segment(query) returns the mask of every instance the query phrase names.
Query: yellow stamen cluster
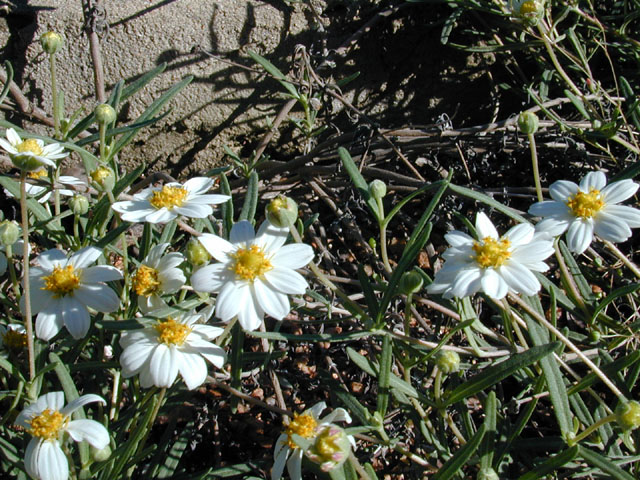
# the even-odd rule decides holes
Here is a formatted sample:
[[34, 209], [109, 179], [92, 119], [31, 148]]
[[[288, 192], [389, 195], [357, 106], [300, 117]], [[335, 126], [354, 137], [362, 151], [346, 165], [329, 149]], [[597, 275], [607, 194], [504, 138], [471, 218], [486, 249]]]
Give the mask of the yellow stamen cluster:
[[166, 320], [158, 322], [154, 327], [159, 335], [159, 341], [167, 345], [174, 345], [181, 346], [189, 335], [192, 329], [187, 325], [175, 321], [172, 317], [168, 317]]
[[539, 5], [537, 1], [533, 0], [529, 0], [522, 3], [519, 10], [519, 14], [523, 16], [530, 14], [534, 14], [538, 13], [539, 7]]
[[314, 436], [316, 432], [317, 422], [311, 414], [294, 414], [294, 418], [290, 422], [285, 431], [288, 437], [288, 444], [290, 448], [298, 448], [292, 437], [294, 434], [304, 438], [310, 438]]
[[479, 266], [483, 268], [496, 267], [502, 266], [511, 256], [511, 252], [509, 250], [511, 244], [509, 240], [505, 238], [498, 240], [486, 236], [481, 242], [474, 242], [472, 249], [476, 254], [475, 259]]
[[2, 337], [2, 341], [7, 348], [14, 350], [22, 350], [26, 348], [27, 344], [27, 337], [26, 333], [22, 333], [13, 329], [9, 328], [6, 332]]
[[65, 267], [61, 267], [56, 265], [51, 275], [43, 277], [45, 283], [44, 290], [48, 290], [54, 293], [59, 298], [72, 293], [79, 285], [80, 279], [74, 270], [73, 266], [69, 265]]
[[341, 447], [336, 442], [341, 438], [340, 433], [331, 435], [331, 428], [326, 428], [318, 437], [315, 444], [315, 448], [318, 454], [326, 460], [333, 460], [334, 454], [341, 452]]
[[145, 265], [141, 265], [132, 280], [133, 288], [136, 294], [147, 297], [151, 296], [159, 290], [160, 283], [158, 279], [158, 271], [151, 267]]
[[26, 139], [15, 147], [18, 152], [21, 153], [29, 152], [35, 155], [39, 156], [43, 154], [43, 150], [39, 143], [36, 139]]
[[29, 433], [33, 436], [43, 438], [47, 440], [57, 439], [59, 435], [60, 430], [65, 426], [68, 421], [68, 417], [55, 410], [45, 409], [41, 414], [34, 417], [30, 423]]
[[576, 217], [587, 218], [592, 218], [603, 208], [605, 204], [602, 198], [600, 191], [592, 188], [588, 193], [580, 191], [567, 199], [567, 205]]
[[263, 250], [258, 245], [251, 245], [251, 247], [247, 249], [243, 248], [238, 249], [236, 252], [230, 255], [235, 261], [235, 263], [231, 268], [239, 278], [246, 280], [253, 281], [265, 273], [273, 268], [271, 262], [267, 259]]
[[46, 169], [40, 169], [35, 171], [27, 173], [28, 178], [30, 178], [34, 180], [39, 180], [45, 177], [48, 175]]
[[90, 173], [90, 175], [93, 181], [97, 183], [101, 183], [102, 182], [111, 175], [112, 175], [112, 171], [109, 168], [102, 166], [95, 170]]
[[161, 190], [154, 191], [150, 200], [149, 201], [152, 206], [157, 209], [166, 208], [170, 210], [175, 207], [179, 207], [183, 205], [188, 195], [188, 190], [179, 186], [170, 186], [164, 185]]

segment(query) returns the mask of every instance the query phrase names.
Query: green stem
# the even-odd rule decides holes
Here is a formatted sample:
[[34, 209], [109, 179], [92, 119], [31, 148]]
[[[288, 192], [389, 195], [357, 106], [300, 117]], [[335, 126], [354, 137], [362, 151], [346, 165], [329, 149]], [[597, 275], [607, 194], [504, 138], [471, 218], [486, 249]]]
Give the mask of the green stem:
[[614, 413], [599, 420], [590, 426], [578, 435], [572, 439], [568, 439], [569, 447], [577, 444], [581, 441], [586, 438], [590, 435], [596, 430], [602, 426], [606, 424], [616, 420], [617, 415]]
[[380, 249], [383, 265], [387, 273], [392, 273], [392, 269], [389, 263], [388, 257], [387, 246], [387, 242], [386, 223], [384, 217], [384, 205], [382, 201], [382, 197], [377, 196], [375, 197], [378, 209], [379, 215], [378, 221], [380, 233]]
[[99, 143], [100, 161], [106, 164], [106, 128], [107, 126], [105, 122], [99, 122]]
[[582, 311], [588, 315], [588, 311], [583, 299], [573, 278], [570, 273], [563, 256], [558, 247], [557, 240], [554, 244], [555, 255], [561, 272], [562, 277], [565, 281], [566, 285], [570, 291], [573, 298], [572, 299]]
[[50, 62], [51, 85], [52, 93], [53, 107], [54, 127], [55, 137], [60, 139], [60, 115], [58, 97], [57, 87], [56, 80], [56, 70], [55, 53], [49, 54]]
[[626, 256], [611, 242], [607, 240], [603, 240], [603, 242], [608, 249], [619, 259], [620, 259], [625, 266], [631, 270], [636, 277], [640, 279], [640, 270], [636, 264], [634, 263]]
[[558, 73], [573, 92], [580, 97], [583, 97], [582, 93], [573, 82], [569, 77], [560, 64], [556, 56], [550, 41], [545, 27], [543, 27], [543, 23], [539, 22], [537, 26], [542, 40], [548, 53], [551, 60], [555, 68]]
[[32, 382], [35, 377], [35, 363], [34, 342], [30, 292], [29, 269], [29, 225], [26, 192], [26, 171], [22, 170], [20, 178], [21, 186], [21, 213], [23, 241], [23, 285], [24, 309], [24, 321], [26, 330], [29, 368], [29, 377]]
[[5, 248], [8, 266], [9, 275], [13, 290], [15, 295], [18, 300], [21, 294], [20, 292], [18, 279], [16, 274], [15, 267], [13, 262], [13, 258], [12, 245], [7, 245]]
[[537, 151], [535, 137], [534, 133], [529, 133], [528, 136], [529, 143], [533, 170], [534, 180], [538, 201], [541, 202], [543, 201], [542, 191], [540, 179], [539, 170]]
[[161, 407], [164, 402], [167, 389], [166, 387], [162, 387], [158, 393], [152, 414], [146, 427], [146, 431], [139, 444], [138, 445], [137, 453], [141, 452], [145, 445], [159, 411]]

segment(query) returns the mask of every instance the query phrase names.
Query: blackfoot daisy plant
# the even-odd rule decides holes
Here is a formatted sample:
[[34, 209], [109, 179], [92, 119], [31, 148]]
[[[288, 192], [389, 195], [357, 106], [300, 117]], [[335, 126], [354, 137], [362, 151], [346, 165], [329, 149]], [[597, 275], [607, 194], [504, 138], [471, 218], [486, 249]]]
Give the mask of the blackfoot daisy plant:
[[36, 170], [44, 166], [56, 168], [56, 161], [61, 159], [67, 156], [62, 146], [57, 143], [53, 143], [45, 145], [42, 140], [33, 138], [22, 139], [18, 133], [12, 128], [6, 129], [6, 140], [0, 137], [0, 145], [9, 155], [14, 164], [22, 170], [29, 171]]

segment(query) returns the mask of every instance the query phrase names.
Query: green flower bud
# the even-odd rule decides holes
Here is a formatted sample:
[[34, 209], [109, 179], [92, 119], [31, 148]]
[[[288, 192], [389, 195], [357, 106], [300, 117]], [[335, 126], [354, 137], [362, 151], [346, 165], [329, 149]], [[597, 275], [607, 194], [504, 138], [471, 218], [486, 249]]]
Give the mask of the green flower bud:
[[75, 216], [80, 216], [85, 215], [89, 209], [89, 201], [85, 196], [80, 194], [75, 194], [69, 201], [69, 205]]
[[111, 105], [107, 104], [100, 104], [95, 108], [94, 112], [96, 120], [99, 124], [109, 124], [113, 122], [116, 118], [116, 113], [114, 109]]
[[544, 14], [545, 8], [545, 0], [515, 0], [513, 3], [513, 12], [522, 20], [525, 25], [532, 26], [537, 25]]
[[92, 186], [99, 191], [103, 192], [112, 190], [115, 184], [115, 175], [112, 169], [106, 166], [100, 166], [90, 174], [92, 181]]
[[406, 295], [418, 292], [422, 288], [423, 282], [423, 278], [416, 270], [410, 270], [412, 271], [405, 272], [401, 278], [399, 284], [399, 289], [401, 293]]
[[528, 135], [530, 134], [534, 134], [537, 132], [539, 125], [539, 120], [536, 114], [532, 112], [522, 112], [518, 118], [518, 126], [521, 132]]
[[202, 266], [207, 264], [211, 260], [211, 256], [201, 243], [196, 239], [192, 239], [187, 243], [186, 250], [186, 258], [192, 265], [197, 266]]
[[322, 471], [327, 472], [336, 468], [343, 464], [349, 456], [351, 449], [351, 443], [347, 434], [342, 428], [332, 424], [327, 424], [316, 436], [313, 445], [306, 451], [306, 455], [310, 460], [319, 465]]
[[295, 201], [292, 199], [283, 195], [279, 195], [267, 205], [265, 209], [265, 215], [268, 221], [273, 225], [277, 227], [289, 227], [294, 224], [298, 217], [298, 207]]
[[640, 404], [636, 401], [631, 401], [627, 403], [620, 403], [616, 409], [615, 413], [616, 415], [616, 420], [623, 430], [634, 430], [640, 426]]
[[380, 199], [385, 197], [387, 192], [387, 187], [385, 183], [378, 179], [374, 179], [369, 185], [369, 192], [372, 197], [376, 199]]
[[476, 479], [479, 480], [499, 480], [499, 476], [498, 475], [493, 468], [484, 468], [486, 469], [481, 469], [478, 473]]
[[112, 453], [111, 447], [108, 445], [102, 449], [98, 449], [92, 446], [91, 447], [91, 456], [94, 461], [99, 462], [105, 461], [109, 459]]
[[439, 370], [446, 374], [450, 374], [458, 371], [460, 367], [460, 356], [456, 352], [448, 350], [441, 350], [438, 354], [436, 360], [436, 364]]
[[46, 53], [51, 54], [55, 54], [59, 50], [62, 45], [63, 40], [61, 36], [57, 32], [50, 31], [43, 34], [40, 38], [40, 42], [43, 49]]
[[12, 245], [17, 241], [20, 235], [20, 229], [17, 223], [13, 221], [5, 220], [0, 223], [0, 242], [3, 246], [7, 246]]

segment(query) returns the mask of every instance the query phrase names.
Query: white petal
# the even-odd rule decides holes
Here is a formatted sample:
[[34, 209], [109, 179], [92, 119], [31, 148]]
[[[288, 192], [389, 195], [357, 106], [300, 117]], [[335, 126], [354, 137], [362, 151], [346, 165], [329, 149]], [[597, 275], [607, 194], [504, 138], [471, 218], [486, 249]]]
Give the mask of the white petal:
[[508, 291], [508, 286], [493, 268], [486, 268], [481, 277], [481, 281], [482, 291], [490, 297], [496, 299], [500, 299], [504, 297]]
[[198, 204], [215, 205], [224, 203], [232, 198], [226, 195], [214, 194], [207, 194], [205, 195], [199, 195], [195, 197], [189, 199], [189, 204]]
[[593, 189], [597, 190], [601, 190], [605, 188], [607, 181], [606, 176], [603, 172], [599, 171], [591, 172], [584, 176], [580, 183], [580, 190], [584, 192], [588, 192]]
[[123, 278], [122, 272], [114, 266], [102, 265], [90, 267], [82, 270], [82, 276], [81, 281], [84, 283], [92, 283], [113, 281], [120, 280]]
[[305, 267], [314, 257], [314, 252], [312, 247], [308, 245], [296, 243], [283, 246], [279, 249], [271, 259], [272, 264], [279, 267], [294, 269]]
[[124, 349], [119, 360], [123, 370], [123, 376], [126, 378], [138, 374], [149, 360], [153, 352], [154, 346], [150, 344], [145, 345], [131, 345]]
[[36, 459], [38, 477], [44, 480], [67, 480], [69, 472], [68, 462], [64, 453], [56, 441], [43, 441], [39, 444], [39, 448], [36, 447], [34, 452]]
[[291, 454], [287, 462], [287, 470], [289, 474], [291, 480], [302, 480], [301, 470], [302, 460], [303, 453], [301, 449], [297, 448]]
[[[160, 258], [154, 259], [153, 263], [149, 261], [147, 265], [154, 267], [161, 271], [163, 270], [174, 269], [185, 261], [185, 256], [178, 252], [172, 252]], [[147, 257], [148, 261], [151, 254]]]
[[484, 212], [478, 212], [476, 216], [476, 220], [475, 225], [479, 240], [489, 237], [494, 239], [498, 239], [499, 237], [498, 233], [495, 227]]
[[203, 358], [199, 355], [195, 353], [190, 353], [183, 351], [176, 354], [180, 374], [189, 390], [192, 390], [205, 382], [207, 375], [207, 367]]
[[613, 242], [622, 242], [627, 240], [632, 234], [631, 230], [625, 221], [613, 215], [611, 215], [605, 212], [600, 212], [597, 216], [594, 225], [594, 233], [603, 239]]
[[467, 234], [457, 230], [453, 230], [445, 235], [445, 239], [451, 246], [456, 247], [464, 246], [466, 245], [473, 244], [474, 239]]
[[227, 265], [220, 263], [216, 264], [210, 265], [201, 268], [192, 274], [191, 279], [191, 284], [196, 292], [218, 292], [224, 285], [232, 280], [232, 276]]
[[120, 305], [120, 300], [116, 293], [108, 286], [105, 284], [95, 283], [93, 284], [82, 284], [74, 291], [74, 296], [80, 303], [84, 304], [97, 311], [107, 313], [112, 312], [118, 309]]
[[70, 296], [61, 297], [59, 304], [65, 326], [74, 339], [80, 339], [85, 337], [91, 325], [90, 316], [86, 307], [76, 299]]
[[222, 328], [216, 327], [209, 325], [197, 324], [192, 327], [192, 332], [197, 334], [205, 340], [211, 340], [217, 337], [222, 334], [224, 330]]
[[568, 197], [575, 195], [579, 189], [578, 185], [573, 182], [562, 180], [557, 181], [550, 185], [549, 190], [550, 195], [553, 200], [560, 202], [565, 203]]
[[511, 243], [513, 247], [526, 244], [530, 242], [533, 238], [535, 231], [534, 227], [527, 223], [522, 223], [515, 226], [510, 229], [505, 233], [504, 237], [508, 239]]
[[86, 268], [93, 263], [99, 258], [102, 253], [102, 250], [96, 247], [87, 247], [78, 251], [70, 257], [69, 264], [78, 269]]
[[213, 187], [214, 183], [213, 179], [205, 177], [195, 177], [186, 181], [183, 185], [192, 195], [198, 195], [203, 194], [210, 190]]
[[640, 210], [632, 207], [621, 205], [607, 205], [601, 212], [614, 216], [628, 224], [630, 228], [640, 228]]
[[24, 460], [25, 468], [29, 476], [36, 479], [40, 478], [38, 471], [38, 466], [37, 461], [40, 449], [41, 443], [45, 441], [39, 438], [33, 437], [29, 442], [25, 451], [25, 458]]
[[589, 246], [593, 238], [593, 226], [592, 222], [581, 219], [577, 219], [571, 223], [567, 232], [567, 242], [570, 250], [578, 254], [582, 254]]
[[175, 357], [175, 352], [174, 348], [168, 347], [161, 343], [154, 351], [149, 364], [149, 371], [154, 383], [157, 387], [164, 387], [169, 388], [174, 382], [178, 373], [178, 363], [179, 363]]
[[239, 244], [241, 243], [249, 245], [254, 239], [255, 237], [254, 229], [251, 223], [245, 220], [243, 220], [233, 225], [229, 237], [229, 241], [234, 244]]
[[169, 247], [169, 243], [161, 243], [151, 248], [148, 253], [143, 262], [144, 265], [150, 266], [154, 268], [158, 268], [159, 263], [165, 250]]
[[205, 218], [213, 213], [212, 208], [208, 205], [202, 205], [195, 203], [187, 203], [180, 207], [174, 207], [173, 212], [178, 215], [180, 215], [191, 218]]
[[511, 263], [500, 268], [499, 271], [502, 276], [511, 289], [515, 292], [527, 295], [534, 295], [539, 291], [541, 287], [539, 282], [531, 272], [525, 267], [512, 261]]
[[271, 473], [271, 480], [280, 480], [284, 471], [287, 459], [291, 450], [288, 445], [287, 440], [288, 436], [283, 434], [277, 439], [276, 445], [274, 451], [274, 461]]
[[551, 237], [555, 237], [560, 235], [565, 232], [568, 227], [573, 220], [564, 220], [560, 221], [553, 218], [546, 218], [537, 224], [535, 228], [537, 233], [545, 233]]
[[50, 392], [41, 396], [32, 404], [26, 407], [17, 417], [14, 423], [25, 428], [28, 428], [30, 422], [33, 417], [38, 415], [46, 409], [53, 410], [61, 410], [64, 404], [64, 394], [61, 390], [56, 392]]
[[215, 313], [217, 317], [226, 322], [238, 314], [243, 303], [252, 303], [248, 286], [244, 286], [241, 288], [237, 288], [235, 284], [230, 282], [225, 285], [220, 292], [216, 300], [216, 308]]
[[37, 257], [36, 262], [41, 265], [43, 269], [49, 272], [53, 271], [55, 266], [67, 263], [67, 258], [66, 254], [62, 251], [58, 249], [52, 249], [46, 251], [42, 253]]
[[321, 419], [321, 423], [330, 423], [341, 422], [350, 423], [353, 421], [347, 411], [342, 408], [337, 408], [327, 415]]
[[93, 394], [87, 394], [80, 396], [72, 401], [70, 403], [60, 410], [62, 414], [67, 415], [67, 416], [74, 412], [86, 404], [93, 403], [97, 402], [102, 404], [106, 404], [105, 400], [101, 397], [97, 395]]
[[265, 280], [275, 289], [283, 293], [292, 294], [304, 294], [308, 286], [308, 284], [303, 276], [293, 270], [282, 268], [274, 268], [264, 274]]
[[224, 350], [220, 347], [214, 344], [200, 340], [196, 340], [190, 343], [192, 347], [197, 350], [198, 354], [218, 368], [221, 369], [225, 362], [226, 358], [226, 354]]
[[255, 300], [250, 295], [249, 298], [241, 304], [238, 313], [238, 320], [242, 327], [247, 331], [253, 331], [260, 327], [263, 321], [264, 313]]
[[224, 263], [228, 262], [229, 260], [228, 254], [233, 252], [237, 249], [232, 243], [222, 238], [212, 234], [204, 233], [197, 239], [207, 251], [217, 260]]
[[46, 310], [43, 310], [37, 315], [35, 329], [37, 338], [48, 341], [58, 333], [64, 324], [63, 316], [59, 312], [58, 306], [59, 302], [57, 301], [51, 303]]
[[476, 293], [481, 288], [480, 280], [481, 276], [481, 272], [479, 268], [474, 268], [461, 271], [456, 277], [454, 282], [451, 286], [450, 294], [455, 297], [462, 298]]
[[21, 136], [17, 133], [15, 129], [9, 127], [6, 131], [6, 137], [13, 147], [22, 142], [22, 140]]
[[265, 250], [267, 252], [272, 254], [278, 251], [284, 244], [289, 234], [289, 229], [285, 227], [277, 227], [266, 221], [261, 224], [261, 225], [257, 233], [255, 243]]
[[282, 320], [290, 311], [290, 304], [286, 295], [274, 291], [269, 288], [260, 281], [255, 281], [253, 286], [257, 302], [258, 302], [264, 312], [278, 320]]
[[605, 204], [610, 205], [618, 203], [627, 199], [634, 195], [640, 185], [634, 182], [630, 179], [625, 179], [625, 180], [614, 182], [603, 189], [601, 193]]
[[[158, 223], [162, 224], [167, 223], [177, 217], [176, 213], [167, 209], [163, 207], [163, 208], [156, 210], [153, 212], [146, 215], [145, 221], [154, 224], [158, 224]], [[124, 215], [122, 218], [124, 219]]]
[[108, 445], [110, 440], [108, 432], [103, 425], [96, 421], [88, 419], [79, 419], [69, 422], [65, 430], [76, 442], [87, 441], [89, 444], [98, 449], [103, 449]]

